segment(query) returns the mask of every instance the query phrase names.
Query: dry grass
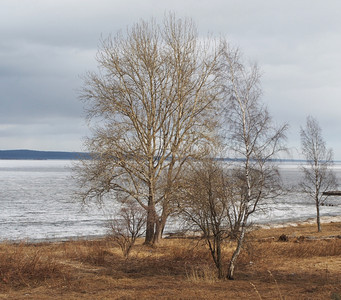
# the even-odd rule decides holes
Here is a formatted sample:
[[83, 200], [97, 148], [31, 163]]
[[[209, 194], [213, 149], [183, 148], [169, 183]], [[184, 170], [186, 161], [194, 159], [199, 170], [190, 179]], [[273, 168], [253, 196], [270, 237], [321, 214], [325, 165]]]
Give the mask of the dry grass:
[[187, 280], [194, 283], [202, 283], [200, 282], [209, 283], [214, 283], [218, 281], [219, 280], [217, 274], [216, 270], [213, 266], [207, 265], [203, 265], [195, 267], [191, 266], [191, 269], [187, 271], [186, 269]]
[[[143, 247], [141, 239], [137, 242], [128, 259], [124, 258], [119, 248], [112, 245], [109, 240], [87, 241], [72, 241], [60, 243], [23, 244], [14, 244], [6, 243], [0, 244], [0, 299], [165, 299], [341, 299], [341, 239], [315, 240], [301, 237], [320, 237], [340, 234], [341, 223], [325, 225], [321, 234], [315, 234], [315, 226], [306, 226], [264, 230], [256, 230], [249, 235], [249, 240], [240, 257], [236, 272], [236, 281], [222, 281], [217, 279], [214, 267], [209, 253], [204, 243], [193, 239], [164, 239], [159, 247]], [[227, 265], [233, 245], [227, 243], [224, 247], [225, 265]], [[278, 237], [285, 233], [290, 239], [286, 242], [278, 242]]]
[[19, 244], [5, 244], [0, 244], [0, 279], [3, 286], [8, 286], [12, 288], [28, 287], [31, 288], [49, 280], [67, 280], [69, 276], [67, 269], [60, 263], [56, 260], [53, 254], [46, 250], [46, 245], [27, 245], [23, 243]]

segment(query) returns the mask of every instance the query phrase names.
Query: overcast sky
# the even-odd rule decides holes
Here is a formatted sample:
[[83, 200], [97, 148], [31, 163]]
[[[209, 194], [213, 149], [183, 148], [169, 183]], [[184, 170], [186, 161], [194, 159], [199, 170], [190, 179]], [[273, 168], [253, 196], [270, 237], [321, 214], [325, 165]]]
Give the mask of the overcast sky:
[[0, 149], [28, 149], [74, 151], [84, 150], [81, 138], [89, 134], [83, 115], [83, 107], [77, 96], [82, 85], [81, 75], [96, 68], [95, 57], [100, 38], [131, 25], [140, 19], [162, 19], [165, 12], [172, 11], [179, 17], [189, 17], [193, 19], [202, 35], [212, 34], [226, 37], [232, 45], [240, 47], [248, 61], [257, 62], [262, 71], [263, 99], [277, 123], [289, 122], [288, 144], [293, 158], [297, 158], [300, 145], [299, 130], [308, 115], [314, 116], [320, 123], [327, 146], [334, 148], [335, 158], [341, 161], [341, 1], [333, 0], [167, 0], [0, 0]]

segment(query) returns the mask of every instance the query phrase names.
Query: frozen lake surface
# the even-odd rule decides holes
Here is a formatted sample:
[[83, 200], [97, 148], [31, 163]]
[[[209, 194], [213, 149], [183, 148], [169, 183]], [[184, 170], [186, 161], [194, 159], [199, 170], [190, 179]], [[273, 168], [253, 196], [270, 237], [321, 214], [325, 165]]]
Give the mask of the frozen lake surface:
[[71, 178], [71, 161], [49, 160], [33, 161], [35, 160], [0, 160], [0, 240], [37, 239], [53, 239], [89, 236], [103, 235], [106, 229], [105, 224], [107, 218], [101, 209], [96, 206], [90, 207], [82, 207], [80, 203], [75, 201], [72, 194], [74, 189], [74, 184]]
[[[106, 223], [113, 211], [113, 207], [100, 208], [96, 206], [82, 207], [80, 203], [73, 199], [74, 182], [71, 178], [71, 161], [51, 160], [36, 161], [32, 160], [0, 160], [0, 240], [21, 240], [62, 239], [82, 237], [100, 236], [106, 233]], [[253, 217], [253, 221], [259, 223], [279, 223], [293, 221], [303, 221], [309, 218], [314, 218], [316, 213], [314, 203], [303, 194], [296, 190], [282, 196], [272, 203], [268, 203]], [[300, 179], [301, 174], [297, 165], [284, 163], [279, 165], [284, 184], [288, 186], [295, 185]], [[341, 216], [341, 197], [330, 197], [327, 202], [332, 206], [321, 206], [321, 216]], [[341, 164], [336, 164], [334, 168], [339, 181], [341, 177]], [[172, 221], [168, 226], [168, 230], [172, 230]]]

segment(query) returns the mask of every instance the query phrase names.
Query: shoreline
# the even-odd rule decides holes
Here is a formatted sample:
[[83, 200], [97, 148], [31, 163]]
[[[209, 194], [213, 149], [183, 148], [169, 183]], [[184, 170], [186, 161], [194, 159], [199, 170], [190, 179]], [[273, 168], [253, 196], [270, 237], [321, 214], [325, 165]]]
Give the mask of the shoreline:
[[33, 244], [54, 243], [72, 242], [83, 241], [94, 241], [105, 238], [108, 234], [105, 234], [101, 235], [93, 235], [75, 236], [63, 237], [47, 238], [49, 237], [43, 238], [26, 238], [14, 240], [8, 239], [0, 240], [0, 244], [8, 243], [11, 244], [18, 244], [22, 243], [29, 244]]
[[[0, 244], [6, 244], [4, 243], [14, 244], [18, 244], [22, 243], [29, 244], [57, 243], [69, 242], [86, 241], [92, 241], [99, 240], [105, 238], [108, 234], [99, 234], [97, 235], [73, 236], [66, 237], [46, 238], [25, 238], [16, 240], [12, 240], [8, 239], [0, 240]], [[286, 228], [302, 226], [307, 225], [316, 225], [316, 218], [309, 218], [303, 221], [299, 220], [288, 221], [276, 223], [268, 223], [264, 224], [256, 223], [251, 226], [249, 230], [265, 229]], [[320, 219], [321, 224], [336, 223], [341, 223], [341, 215], [337, 216], [322, 216]], [[175, 232], [165, 232], [163, 239], [171, 236], [175, 236], [178, 234]]]

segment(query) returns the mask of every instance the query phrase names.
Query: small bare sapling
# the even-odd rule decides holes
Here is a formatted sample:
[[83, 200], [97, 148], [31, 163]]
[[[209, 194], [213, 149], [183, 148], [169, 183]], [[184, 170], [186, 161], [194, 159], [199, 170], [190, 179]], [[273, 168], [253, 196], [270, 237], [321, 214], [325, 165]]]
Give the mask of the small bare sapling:
[[120, 247], [125, 258], [128, 258], [129, 254], [135, 243], [137, 238], [143, 235], [145, 231], [143, 229], [145, 225], [146, 221], [146, 215], [144, 209], [133, 202], [129, 202], [124, 205], [113, 219], [109, 221], [109, 237], [114, 243]]

